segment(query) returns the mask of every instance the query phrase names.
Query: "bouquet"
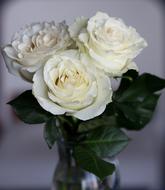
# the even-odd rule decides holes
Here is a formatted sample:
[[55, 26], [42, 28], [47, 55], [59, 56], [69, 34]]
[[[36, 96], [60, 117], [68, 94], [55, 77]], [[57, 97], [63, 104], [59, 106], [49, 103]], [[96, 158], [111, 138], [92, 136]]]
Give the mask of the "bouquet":
[[[31, 83], [33, 88], [26, 91], [13, 100], [8, 103], [12, 106], [19, 118], [24, 122], [30, 124], [34, 124], [45, 123], [44, 132], [44, 137], [50, 149], [58, 139], [62, 139], [67, 142], [72, 146], [72, 153], [78, 165], [85, 170], [96, 175], [102, 180], [107, 176], [112, 174], [115, 169], [114, 164], [105, 160], [106, 157], [111, 157], [115, 156], [125, 148], [130, 140], [125, 131], [128, 130], [139, 130], [144, 128], [151, 119], [160, 96], [160, 92], [165, 86], [165, 80], [149, 73], [139, 74], [138, 67], [133, 59], [147, 46], [147, 42], [138, 34], [135, 28], [128, 26], [120, 19], [111, 17], [107, 14], [102, 12], [97, 12], [92, 18], [78, 17], [72, 25], [68, 26], [64, 21], [58, 24], [51, 22], [34, 23], [23, 28], [13, 36], [11, 43], [2, 48], [2, 53], [9, 72]], [[117, 90], [112, 87], [112, 81], [117, 81], [118, 85]]]

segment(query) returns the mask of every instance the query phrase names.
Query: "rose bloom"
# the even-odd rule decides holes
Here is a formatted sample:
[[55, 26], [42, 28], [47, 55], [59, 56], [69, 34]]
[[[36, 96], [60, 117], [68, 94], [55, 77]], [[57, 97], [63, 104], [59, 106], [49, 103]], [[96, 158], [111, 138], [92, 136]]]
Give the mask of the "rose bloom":
[[64, 114], [71, 115], [79, 119], [83, 120], [87, 120], [95, 117], [101, 114], [105, 109], [107, 104], [112, 101], [112, 94], [111, 83], [109, 78], [106, 74], [95, 67], [94, 64], [90, 64], [93, 62], [86, 54], [81, 54], [76, 50], [68, 50], [61, 53], [55, 55], [46, 62], [44, 66], [39, 69], [34, 75], [33, 80], [33, 85], [32, 90], [33, 94], [43, 108], [49, 112], [55, 115], [59, 115]]
[[132, 60], [140, 53], [143, 48], [147, 46], [146, 41], [137, 33], [135, 28], [126, 26], [122, 20], [113, 17], [109, 17], [106, 13], [99, 12], [94, 16], [89, 19], [89, 20], [85, 18], [81, 17], [76, 19], [74, 23], [69, 27], [69, 31], [71, 36], [76, 42], [79, 48], [83, 51], [88, 52], [91, 57], [95, 60], [95, 64], [98, 68], [103, 70], [111, 76], [120, 76], [124, 73], [130, 69], [138, 70], [137, 66]]
[[50, 56], [56, 52], [66, 49], [67, 47], [71, 45], [71, 39], [68, 32], [68, 28], [65, 22], [60, 23], [56, 25], [54, 22], [45, 22], [41, 23], [36, 23], [29, 25], [22, 29], [14, 35], [12, 39], [11, 44], [5, 46], [2, 51], [5, 62], [10, 73], [14, 74], [15, 75], [20, 76], [24, 79], [30, 81], [32, 80], [33, 75]]

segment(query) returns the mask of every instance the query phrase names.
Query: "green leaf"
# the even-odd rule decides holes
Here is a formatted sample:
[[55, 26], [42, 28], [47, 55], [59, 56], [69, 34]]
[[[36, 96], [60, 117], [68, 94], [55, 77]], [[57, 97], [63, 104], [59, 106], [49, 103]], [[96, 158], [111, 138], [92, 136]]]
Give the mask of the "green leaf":
[[115, 127], [109, 123], [109, 126], [103, 126], [94, 130], [88, 134], [86, 139], [82, 142], [80, 144], [84, 145], [88, 148], [90, 149], [97, 154], [97, 156], [101, 157], [114, 156], [124, 149], [127, 145], [129, 141], [129, 139], [120, 129]]
[[127, 103], [118, 103], [117, 106], [120, 111], [118, 113], [117, 121], [119, 122], [121, 126], [125, 126], [125, 128], [130, 129], [138, 130], [143, 128], [151, 119], [153, 115], [155, 109], [160, 95], [154, 94], [152, 94], [148, 96], [141, 102]]
[[12, 106], [16, 113], [19, 118], [24, 122], [30, 124], [37, 124], [46, 122], [51, 116], [52, 118], [52, 114], [51, 114], [43, 109], [41, 107], [33, 95], [31, 90], [27, 90], [29, 91], [26, 91], [13, 100], [8, 103], [9, 104]]
[[105, 116], [114, 116], [115, 111], [114, 102], [113, 101], [107, 105], [105, 110], [102, 115]]
[[165, 79], [162, 79], [156, 76], [146, 73], [137, 78], [126, 91], [123, 92], [119, 99], [116, 100], [119, 102], [124, 102], [129, 101], [127, 102], [138, 101], [143, 101], [145, 97], [164, 88], [165, 88]]
[[115, 168], [114, 164], [112, 164], [101, 159], [93, 152], [92, 151], [87, 149], [87, 148], [80, 146], [76, 146], [74, 150], [74, 155], [78, 164], [84, 169], [94, 174], [100, 178], [102, 180], [107, 176], [112, 174], [114, 172]]
[[139, 74], [138, 73], [136, 70], [129, 70], [125, 73], [124, 73], [122, 77], [115, 77], [118, 78], [116, 79], [121, 78], [120, 84], [118, 89], [113, 94], [112, 100], [114, 100], [109, 104], [107, 105], [105, 110], [103, 114], [103, 115], [108, 116], [114, 115], [115, 112], [116, 114], [116, 108], [114, 102], [114, 101], [118, 100], [124, 91], [129, 88], [132, 83], [137, 79]]
[[119, 88], [115, 93], [113, 104], [113, 108], [115, 111], [115, 113], [119, 127], [122, 127], [133, 130], [137, 130], [141, 129], [150, 121], [152, 117], [158, 101], [160, 95], [159, 95], [155, 93], [165, 88], [165, 79], [162, 79], [156, 76], [146, 73], [138, 77], [138, 76], [133, 79], [133, 82], [128, 85], [127, 86], [126, 84], [127, 88], [121, 87], [124, 83], [121, 82], [121, 84]]
[[99, 117], [92, 119], [91, 120], [80, 123], [80, 124], [78, 128], [78, 132], [87, 132], [95, 129], [99, 127], [108, 126], [114, 126], [116, 123], [116, 118], [112, 116], [113, 117], [108, 117], [104, 116], [106, 117]]
[[52, 148], [54, 144], [56, 141], [60, 136], [59, 130], [57, 125], [57, 121], [55, 117], [53, 117], [47, 121], [45, 126], [44, 129], [44, 136], [45, 140], [47, 143], [49, 148]]
[[129, 86], [136, 80], [138, 76], [138, 72], [135, 70], [129, 70], [124, 74], [123, 74], [120, 84], [119, 88], [118, 88], [117, 92], [114, 93], [115, 96], [121, 96], [119, 95], [123, 92], [127, 89], [128, 89]]

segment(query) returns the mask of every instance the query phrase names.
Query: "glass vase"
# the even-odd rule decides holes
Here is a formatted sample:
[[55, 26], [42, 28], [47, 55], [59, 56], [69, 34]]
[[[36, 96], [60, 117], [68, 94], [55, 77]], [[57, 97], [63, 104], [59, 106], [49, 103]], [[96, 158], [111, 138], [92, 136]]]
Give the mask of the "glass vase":
[[114, 175], [109, 176], [103, 181], [101, 182], [95, 175], [84, 170], [77, 166], [72, 154], [72, 146], [68, 143], [61, 140], [57, 142], [59, 156], [59, 160], [54, 173], [53, 177], [52, 186], [51, 190], [119, 190], [119, 181], [120, 183], [119, 174], [119, 167], [118, 162], [116, 159], [112, 158], [107, 158], [106, 161], [110, 161], [115, 164], [116, 168], [116, 171], [112, 174]]

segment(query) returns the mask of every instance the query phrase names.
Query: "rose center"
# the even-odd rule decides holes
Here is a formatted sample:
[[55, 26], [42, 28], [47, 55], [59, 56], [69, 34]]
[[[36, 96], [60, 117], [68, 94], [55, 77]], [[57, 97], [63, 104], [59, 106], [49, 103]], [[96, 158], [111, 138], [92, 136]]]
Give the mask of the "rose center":
[[55, 85], [61, 88], [64, 88], [69, 86], [70, 85], [76, 88], [80, 87], [83, 84], [87, 84], [87, 82], [85, 78], [79, 71], [75, 70], [67, 70], [63, 72], [61, 76], [58, 77], [55, 81]]

